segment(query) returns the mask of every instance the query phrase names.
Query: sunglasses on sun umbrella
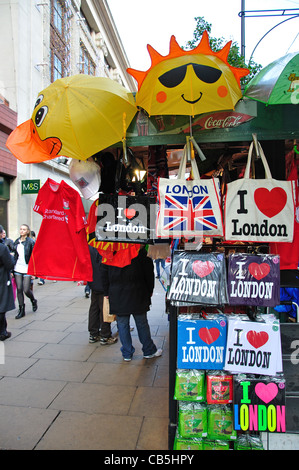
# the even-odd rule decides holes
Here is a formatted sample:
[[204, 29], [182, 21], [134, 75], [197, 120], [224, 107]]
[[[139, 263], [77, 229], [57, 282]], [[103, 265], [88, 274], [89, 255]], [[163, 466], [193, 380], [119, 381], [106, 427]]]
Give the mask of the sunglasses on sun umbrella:
[[186, 75], [188, 66], [191, 66], [198, 79], [206, 83], [214, 83], [221, 77], [222, 71], [213, 67], [207, 66], [206, 65], [193, 63], [192, 62], [187, 64], [174, 68], [166, 72], [158, 78], [162, 85], [168, 88], [172, 88], [177, 86], [182, 83]]

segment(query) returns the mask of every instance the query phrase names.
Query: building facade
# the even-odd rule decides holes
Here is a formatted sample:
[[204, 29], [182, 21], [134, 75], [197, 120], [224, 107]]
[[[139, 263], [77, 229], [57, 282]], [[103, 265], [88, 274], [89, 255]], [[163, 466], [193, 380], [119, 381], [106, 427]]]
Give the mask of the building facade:
[[[56, 79], [81, 73], [107, 77], [117, 81], [130, 91], [136, 91], [135, 81], [126, 73], [128, 61], [106, 0], [0, 0], [0, 162], [0, 224], [4, 225], [9, 237], [15, 239], [19, 233], [19, 228], [22, 223], [27, 224], [37, 233], [41, 223], [41, 217], [32, 210], [36, 197], [36, 180], [42, 186], [49, 176], [59, 182], [63, 179], [69, 184], [74, 187], [69, 178], [68, 160], [60, 157], [54, 160], [38, 164], [22, 164], [10, 153], [5, 145], [7, 137], [16, 125], [28, 120], [31, 116], [38, 93]], [[83, 201], [87, 211], [89, 207], [88, 201]]]

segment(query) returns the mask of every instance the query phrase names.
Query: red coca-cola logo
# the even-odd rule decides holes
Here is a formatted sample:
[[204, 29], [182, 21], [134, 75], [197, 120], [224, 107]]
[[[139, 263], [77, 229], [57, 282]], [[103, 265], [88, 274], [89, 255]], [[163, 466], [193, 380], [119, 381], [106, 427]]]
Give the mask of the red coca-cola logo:
[[198, 125], [205, 129], [226, 128], [235, 127], [253, 118], [252, 116], [246, 114], [233, 112], [228, 113], [227, 111], [222, 113], [215, 113], [201, 118], [193, 124]]

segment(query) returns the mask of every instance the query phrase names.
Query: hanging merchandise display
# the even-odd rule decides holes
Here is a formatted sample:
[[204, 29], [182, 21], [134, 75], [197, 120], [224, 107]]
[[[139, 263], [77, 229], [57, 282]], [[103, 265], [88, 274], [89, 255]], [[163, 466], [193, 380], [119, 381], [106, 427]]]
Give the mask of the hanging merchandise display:
[[126, 130], [136, 113], [137, 109], [133, 95], [116, 81], [105, 77], [97, 77], [89, 75], [80, 74], [58, 79], [39, 93], [31, 119], [19, 125], [8, 137], [6, 144], [15, 157], [24, 163], [36, 163], [53, 159], [59, 155], [84, 160], [98, 152], [125, 139]]
[[229, 318], [228, 325], [226, 350], [224, 370], [236, 373], [260, 374], [270, 376], [275, 375], [282, 372], [282, 356], [281, 347], [280, 324], [278, 320], [266, 317], [266, 321], [245, 321], [241, 318]]
[[195, 319], [190, 315], [179, 315], [178, 322], [177, 363], [177, 368], [192, 369], [223, 369], [225, 360], [225, 353], [227, 329], [227, 321], [225, 317], [221, 315], [210, 316], [205, 319]]
[[210, 253], [175, 251], [173, 257], [170, 286], [167, 296], [168, 300], [182, 304], [222, 305], [227, 303], [227, 284], [225, 258], [224, 253]]
[[89, 199], [97, 193], [98, 193], [100, 188], [101, 180], [100, 166], [92, 160], [88, 160], [84, 161], [75, 159], [72, 159], [70, 164], [69, 169], [70, 178], [80, 191], [82, 195], [85, 199]]
[[113, 266], [122, 267], [129, 265], [132, 259], [138, 255], [141, 245], [137, 243], [112, 242], [108, 241], [98, 241], [96, 238], [96, 227], [98, 215], [98, 209], [99, 201], [97, 198], [93, 203], [89, 211], [87, 222], [87, 238], [88, 244], [96, 248], [102, 257], [102, 263]]
[[254, 179], [250, 178], [250, 167], [254, 143], [252, 142], [250, 146], [244, 177], [227, 184], [227, 190], [225, 200], [225, 239], [229, 241], [268, 242], [293, 242], [295, 212], [294, 193], [294, 186], [292, 181], [281, 181], [273, 179], [267, 161], [260, 144], [256, 141], [256, 147], [263, 163], [265, 171], [265, 179]]
[[261, 254], [254, 255], [243, 253], [236, 253], [229, 256], [227, 280], [228, 284], [228, 301], [230, 305], [244, 305], [253, 306], [274, 307], [279, 304], [280, 298], [280, 271], [279, 256], [275, 255]]
[[86, 228], [87, 224], [84, 209], [79, 192], [71, 187], [62, 180], [60, 183], [48, 178], [44, 185], [40, 188], [33, 210], [43, 216], [42, 222], [28, 266], [28, 274], [44, 279], [62, 280], [67, 281], [73, 280], [82, 281], [92, 281], [93, 278], [91, 261], [86, 236]]
[[158, 237], [169, 237], [174, 238], [183, 236], [188, 237], [201, 236], [223, 236], [223, 227], [222, 214], [220, 204], [219, 180], [217, 178], [205, 179], [200, 179], [197, 165], [194, 158], [190, 157], [193, 179], [191, 180], [186, 180], [187, 149], [185, 145], [184, 153], [180, 163], [177, 179], [158, 178], [158, 213], [157, 218], [156, 233]]
[[285, 379], [278, 376], [274, 377], [252, 376], [238, 375], [234, 377], [234, 428], [239, 431], [248, 432], [262, 431], [279, 432], [286, 432], [285, 395]]
[[134, 243], [153, 243], [155, 236], [155, 228], [156, 202], [155, 197], [151, 197], [143, 195], [99, 194], [97, 216], [97, 221], [95, 231], [96, 241], [104, 241]]

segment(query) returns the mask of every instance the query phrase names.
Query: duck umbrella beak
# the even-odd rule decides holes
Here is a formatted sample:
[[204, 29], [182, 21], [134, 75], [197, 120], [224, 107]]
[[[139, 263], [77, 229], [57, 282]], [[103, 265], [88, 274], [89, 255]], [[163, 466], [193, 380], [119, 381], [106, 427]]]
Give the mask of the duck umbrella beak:
[[8, 148], [17, 159], [24, 163], [38, 163], [52, 159], [59, 155], [62, 145], [60, 139], [56, 137], [49, 137], [44, 140], [41, 140], [31, 119], [21, 124], [14, 129], [7, 139], [6, 145]]

